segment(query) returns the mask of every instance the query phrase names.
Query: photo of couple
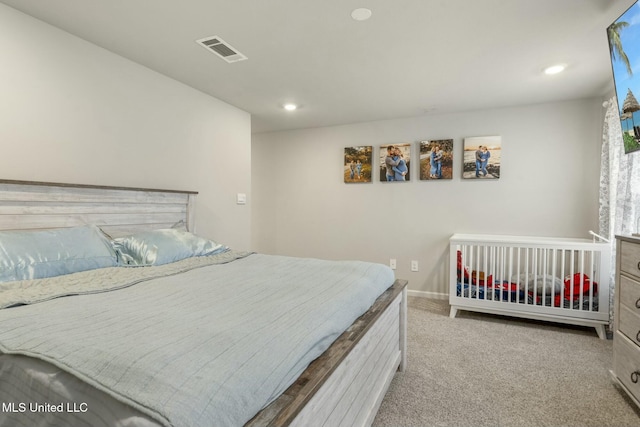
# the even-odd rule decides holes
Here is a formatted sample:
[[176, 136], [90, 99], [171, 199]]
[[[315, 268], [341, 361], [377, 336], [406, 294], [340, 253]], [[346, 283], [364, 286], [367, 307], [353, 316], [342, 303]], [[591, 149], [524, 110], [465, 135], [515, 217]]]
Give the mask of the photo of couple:
[[344, 164], [344, 183], [360, 183], [371, 182], [372, 162], [372, 156], [373, 146], [359, 146], [355, 147], [345, 147]]
[[470, 179], [500, 179], [501, 136], [490, 136], [488, 137], [472, 137], [464, 139], [464, 157], [463, 178]]
[[444, 140], [420, 141], [420, 180], [429, 180], [452, 179], [453, 151], [453, 139], [448, 139]]
[[388, 145], [382, 145], [380, 148], [380, 182], [402, 182], [410, 180], [410, 161], [411, 143], [402, 143], [404, 144]]

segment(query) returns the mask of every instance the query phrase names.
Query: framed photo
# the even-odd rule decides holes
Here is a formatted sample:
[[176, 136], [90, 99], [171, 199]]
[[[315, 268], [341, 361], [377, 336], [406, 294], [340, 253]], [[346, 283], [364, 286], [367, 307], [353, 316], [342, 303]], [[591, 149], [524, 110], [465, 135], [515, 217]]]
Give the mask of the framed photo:
[[400, 143], [402, 144], [384, 145], [380, 146], [379, 156], [380, 182], [404, 182], [410, 180], [410, 165], [411, 143]]
[[638, 43], [638, 37], [640, 37], [640, 2], [635, 2], [614, 22], [606, 29], [609, 41], [611, 62], [618, 105], [618, 111], [620, 119], [625, 154], [640, 151], [640, 104], [637, 98], [640, 94], [640, 78], [637, 73], [633, 74], [633, 69], [640, 59], [640, 47]]
[[372, 182], [372, 156], [373, 146], [356, 146], [354, 147], [346, 147], [344, 150], [344, 183], [365, 183]]
[[468, 179], [500, 179], [501, 153], [501, 136], [487, 136], [485, 137], [470, 137], [464, 139], [464, 155], [463, 178]]
[[453, 139], [446, 139], [442, 140], [436, 140], [422, 141], [419, 143], [420, 161], [420, 180], [431, 180], [452, 179], [453, 159]]

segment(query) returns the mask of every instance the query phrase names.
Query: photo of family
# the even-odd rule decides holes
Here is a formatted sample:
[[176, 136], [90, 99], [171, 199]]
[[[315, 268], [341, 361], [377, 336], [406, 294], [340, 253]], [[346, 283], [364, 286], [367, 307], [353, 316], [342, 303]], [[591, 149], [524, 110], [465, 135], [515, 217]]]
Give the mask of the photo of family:
[[382, 145], [380, 148], [380, 182], [402, 182], [410, 180], [410, 163], [411, 143], [401, 143], [403, 144], [387, 145]]
[[468, 179], [500, 179], [501, 147], [501, 136], [488, 136], [486, 137], [470, 137], [464, 139], [464, 155], [463, 178]]
[[372, 156], [373, 146], [357, 146], [355, 147], [346, 147], [344, 150], [344, 183], [367, 183], [372, 181]]
[[448, 139], [444, 140], [439, 140], [421, 141], [419, 146], [420, 152], [420, 180], [429, 180], [452, 179], [453, 159], [453, 139]]

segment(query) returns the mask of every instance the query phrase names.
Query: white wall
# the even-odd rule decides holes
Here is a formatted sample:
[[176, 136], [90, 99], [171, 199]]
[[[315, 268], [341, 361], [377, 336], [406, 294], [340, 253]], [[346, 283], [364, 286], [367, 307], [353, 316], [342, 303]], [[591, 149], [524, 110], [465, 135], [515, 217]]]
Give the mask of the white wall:
[[[455, 232], [578, 237], [586, 237], [589, 229], [597, 230], [600, 144], [602, 121], [602, 99], [579, 101], [392, 120], [295, 131], [254, 134], [252, 143], [253, 231], [253, 250], [268, 253], [338, 259], [357, 259], [386, 263], [393, 257], [398, 261], [397, 277], [409, 279], [409, 288], [414, 291], [441, 294], [447, 293], [448, 239]], [[417, 140], [454, 138], [454, 179], [446, 181], [419, 181], [418, 161], [412, 162], [411, 181], [407, 183], [382, 183], [376, 170], [373, 184], [344, 184], [343, 179], [343, 158], [345, 146], [374, 145], [374, 155], [381, 144], [412, 142], [412, 159], [418, 158]], [[497, 180], [461, 180], [462, 142], [465, 136], [502, 135], [502, 153], [501, 178]], [[419, 260], [420, 272], [410, 272], [410, 260]]]
[[199, 191], [197, 206], [197, 232], [238, 249], [248, 248], [250, 244], [250, 207], [235, 205], [235, 194], [240, 191], [250, 195], [251, 130], [249, 114], [8, 7], [0, 5], [0, 178], [9, 179], [188, 190]]

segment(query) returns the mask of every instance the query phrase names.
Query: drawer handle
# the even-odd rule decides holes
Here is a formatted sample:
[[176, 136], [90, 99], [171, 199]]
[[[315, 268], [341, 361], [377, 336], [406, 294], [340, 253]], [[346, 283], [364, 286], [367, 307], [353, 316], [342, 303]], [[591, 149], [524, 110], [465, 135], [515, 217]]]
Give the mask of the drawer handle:
[[639, 378], [640, 374], [640, 371], [633, 371], [635, 372], [631, 373], [631, 380], [634, 384], [638, 383]]
[[638, 299], [635, 303], [636, 308], [640, 309], [640, 298], [638, 298]]
[[639, 330], [636, 336], [636, 339], [639, 343], [640, 341], [640, 332]]

